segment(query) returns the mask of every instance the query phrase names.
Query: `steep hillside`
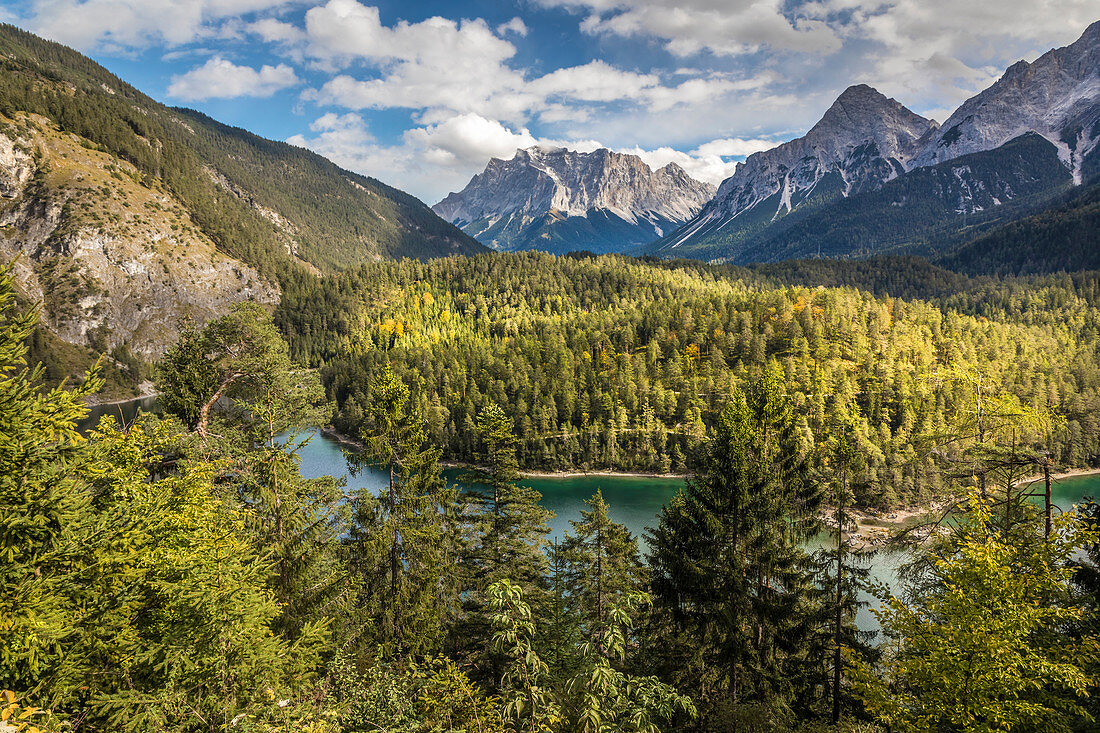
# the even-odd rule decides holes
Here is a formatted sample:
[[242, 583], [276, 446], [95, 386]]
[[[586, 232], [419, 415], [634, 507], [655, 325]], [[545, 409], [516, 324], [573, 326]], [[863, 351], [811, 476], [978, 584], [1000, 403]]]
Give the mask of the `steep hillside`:
[[14, 261], [18, 284], [25, 297], [43, 304], [43, 325], [67, 343], [106, 352], [122, 348], [142, 358], [156, 357], [177, 338], [179, 321], [203, 322], [226, 311], [232, 303], [246, 299], [272, 304], [278, 300], [279, 289], [251, 267], [220, 252], [183, 205], [159, 180], [98, 149], [86, 139], [64, 132], [42, 116], [19, 115], [14, 119], [0, 117], [0, 262]]
[[1066, 271], [1100, 270], [1100, 180], [1080, 189], [1075, 189], [1065, 201], [1038, 214], [1005, 224], [975, 236], [939, 261], [942, 266], [961, 272], [977, 274], [1020, 275]]
[[452, 193], [433, 207], [434, 211], [493, 249], [506, 251], [537, 250], [564, 253], [573, 250], [587, 250], [600, 253], [625, 251], [652, 241], [677, 227], [697, 213], [714, 192], [713, 186], [695, 180], [673, 162], [654, 172], [640, 157], [601, 149], [586, 154], [559, 148], [535, 147], [519, 151], [509, 160], [493, 159], [460, 193]]
[[62, 131], [82, 136], [146, 174], [159, 179], [188, 209], [197, 227], [226, 252], [273, 275], [301, 261], [326, 272], [379, 258], [422, 257], [482, 251], [482, 247], [412, 197], [374, 180], [345, 171], [311, 152], [216, 123], [197, 112], [169, 108], [149, 98], [77, 52], [4, 24], [0, 29], [0, 112], [10, 118], [21, 112], [38, 114], [55, 122]]
[[879, 189], [846, 198], [820, 208], [800, 210], [768, 227], [750, 240], [726, 246], [715, 244], [709, 251], [711, 257], [735, 263], [770, 262], [807, 257], [855, 257], [892, 252], [934, 253], [938, 244], [956, 238], [968, 228], [989, 220], [1001, 220], [1030, 213], [1029, 206], [1042, 206], [1055, 193], [1071, 185], [1071, 172], [1059, 161], [1057, 148], [1043, 138], [1031, 132], [995, 150], [971, 154], [936, 166], [917, 169], [887, 183]]

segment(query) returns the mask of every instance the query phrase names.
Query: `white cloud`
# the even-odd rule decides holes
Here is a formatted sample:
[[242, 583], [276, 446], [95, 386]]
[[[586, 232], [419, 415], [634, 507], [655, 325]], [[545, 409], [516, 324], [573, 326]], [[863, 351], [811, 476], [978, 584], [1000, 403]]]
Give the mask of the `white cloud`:
[[[680, 0], [673, 4], [660, 0], [536, 0], [545, 6], [569, 8], [583, 15], [578, 25], [584, 33], [659, 40], [673, 55], [688, 56], [709, 54], [745, 58], [759, 70], [763, 64], [750, 55], [767, 49], [767, 66], [788, 75], [788, 86], [798, 88], [798, 64], [792, 60], [808, 53], [819, 64], [828, 55], [831, 67], [846, 75], [833, 81], [838, 91], [849, 83], [867, 82], [921, 111], [940, 115], [991, 83], [1012, 62], [1073, 41], [1097, 16], [1096, 0], [893, 0], [814, 0], [795, 4], [780, 0]], [[828, 83], [828, 70], [810, 69], [818, 84]], [[687, 94], [682, 103], [692, 103]]]
[[510, 158], [517, 148], [526, 148], [538, 144], [536, 139], [525, 127], [515, 133], [497, 121], [487, 119], [475, 114], [466, 113], [437, 124], [405, 131], [404, 139], [411, 148], [418, 150], [425, 160], [436, 164], [447, 165], [483, 166], [490, 157]]
[[496, 33], [502, 36], [509, 32], [514, 33], [522, 37], [526, 37], [529, 31], [525, 23], [521, 18], [517, 16], [506, 22], [501, 24], [496, 27]]
[[780, 143], [775, 140], [756, 138], [747, 139], [741, 138], [724, 138], [714, 140], [699, 146], [691, 153], [696, 156], [703, 157], [719, 156], [724, 157], [746, 157], [753, 153], [771, 149]]
[[860, 80], [889, 89], [891, 94], [926, 113], [941, 114], [992, 83], [1013, 62], [1074, 41], [1098, 16], [1096, 0], [1049, 0], [1041, 3], [1030, 0], [895, 0], [884, 6], [876, 0], [831, 0], [833, 5], [844, 3], [854, 14], [846, 31], [852, 39], [871, 44]]
[[46, 37], [83, 50], [102, 48], [117, 50], [141, 49], [160, 44], [172, 46], [188, 43], [197, 39], [224, 36], [224, 24], [245, 14], [282, 8], [302, 0], [34, 0], [28, 22], [31, 29]]
[[321, 104], [337, 104], [352, 109], [404, 108], [458, 112], [476, 112], [503, 119], [518, 120], [530, 103], [522, 91], [524, 80], [522, 74], [508, 67], [507, 62], [516, 52], [514, 45], [496, 35], [483, 20], [453, 21], [435, 16], [414, 24], [402, 20], [390, 28], [381, 24], [378, 9], [352, 0], [331, 0], [326, 5], [313, 8], [305, 14], [309, 55], [328, 67], [336, 70], [360, 59], [379, 71], [376, 77], [363, 79], [342, 73], [326, 82], [314, 96]]
[[438, 123], [406, 130], [399, 145], [382, 145], [372, 136], [364, 120], [356, 113], [337, 114], [329, 113], [314, 121], [310, 126], [313, 136], [296, 135], [286, 142], [308, 148], [351, 170], [380, 179], [410, 192], [429, 203], [441, 200], [448, 192], [461, 189], [471, 176], [482, 171], [490, 158], [510, 159], [518, 149], [541, 145], [589, 151], [604, 147], [597, 140], [565, 140], [537, 137], [524, 127], [514, 131], [497, 121], [470, 114], [457, 115]]
[[292, 24], [272, 18], [264, 18], [248, 25], [247, 30], [261, 37], [265, 42], [272, 43], [297, 44], [302, 43], [306, 38], [304, 31]]
[[625, 37], [650, 37], [662, 40], [669, 52], [682, 56], [708, 51], [716, 55], [738, 55], [752, 53], [763, 48], [826, 54], [840, 49], [841, 39], [821, 18], [807, 17], [804, 13], [787, 15], [782, 0], [680, 0], [673, 4], [662, 0], [540, 0], [544, 5], [569, 7], [589, 12], [581, 24], [582, 31], [592, 34], [610, 34]]
[[284, 64], [274, 66], [266, 65], [257, 70], [247, 66], [240, 66], [215, 55], [203, 65], [173, 78], [168, 90], [170, 96], [187, 101], [198, 101], [215, 98], [229, 98], [246, 96], [257, 97], [269, 97], [278, 91], [297, 85], [300, 81], [291, 67]]

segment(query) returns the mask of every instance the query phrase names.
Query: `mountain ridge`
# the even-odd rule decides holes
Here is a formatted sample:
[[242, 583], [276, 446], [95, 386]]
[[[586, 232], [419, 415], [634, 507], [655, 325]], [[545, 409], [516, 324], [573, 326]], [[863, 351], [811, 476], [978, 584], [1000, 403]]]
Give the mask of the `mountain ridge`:
[[[558, 252], [581, 249], [596, 251], [620, 251], [658, 238], [695, 214], [716, 189], [694, 179], [673, 162], [653, 171], [639, 156], [601, 149], [586, 153], [545, 146], [518, 149], [511, 159], [492, 158], [481, 173], [475, 175], [462, 191], [450, 194], [432, 208], [437, 213], [496, 250], [545, 249]], [[623, 238], [617, 248], [613, 237]]]
[[[648, 245], [641, 251], [664, 257], [681, 256], [741, 263], [810, 255], [825, 248], [834, 256], [860, 256], [898, 246], [927, 246], [926, 234], [937, 227], [965, 230], [969, 214], [982, 214], [1020, 198], [1020, 205], [1003, 208], [1003, 216], [1030, 215], [1044, 196], [1053, 202], [1067, 183], [1046, 165], [1047, 152], [1040, 144], [1020, 142], [1029, 134], [1039, 136], [1055, 149], [1072, 185], [1082, 185], [1100, 172], [1100, 24], [1093, 23], [1073, 44], [1047, 52], [1030, 64], [1023, 60], [1010, 66], [996, 83], [965, 101], [942, 126], [918, 116], [864, 84], [847, 88], [806, 135], [749, 157], [719, 188], [715, 198], [677, 232]], [[799, 241], [784, 239], [792, 224], [783, 220], [797, 210], [806, 218], [812, 210], [820, 225], [805, 224]], [[881, 196], [877, 193], [901, 177], [913, 179], [905, 197]], [[980, 153], [982, 174], [949, 163]], [[821, 231], [840, 219], [852, 227], [847, 235], [836, 230], [822, 243]], [[1028, 144], [1042, 159], [1023, 165], [1016, 156]], [[877, 234], [881, 220], [893, 220], [900, 226], [896, 232]], [[956, 180], [919, 172], [941, 167]], [[1044, 169], [1037, 179], [1026, 173], [1037, 165]], [[911, 209], [909, 215], [898, 216], [898, 207]], [[936, 222], [921, 218], [935, 211]]]

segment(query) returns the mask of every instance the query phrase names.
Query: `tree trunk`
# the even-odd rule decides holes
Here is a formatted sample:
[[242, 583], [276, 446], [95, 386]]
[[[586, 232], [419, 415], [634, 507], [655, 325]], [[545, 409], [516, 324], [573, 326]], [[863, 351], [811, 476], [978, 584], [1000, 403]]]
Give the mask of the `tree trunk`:
[[1050, 468], [1050, 461], [1048, 457], [1044, 462], [1045, 501], [1045, 537], [1049, 538], [1052, 531], [1052, 484]]
[[209, 413], [210, 409], [220, 400], [229, 386], [237, 379], [243, 375], [235, 372], [227, 375], [220, 384], [214, 393], [200, 409], [198, 418], [192, 429], [199, 434], [205, 443], [207, 435], [207, 428]]

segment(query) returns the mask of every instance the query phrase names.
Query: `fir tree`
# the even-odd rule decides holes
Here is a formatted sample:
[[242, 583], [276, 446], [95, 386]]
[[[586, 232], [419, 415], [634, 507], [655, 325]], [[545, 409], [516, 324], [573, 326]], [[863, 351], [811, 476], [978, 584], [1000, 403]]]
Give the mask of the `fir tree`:
[[439, 450], [428, 444], [422, 420], [406, 386], [387, 367], [371, 382], [368, 412], [370, 421], [362, 436], [368, 447], [367, 457], [388, 472], [388, 481], [377, 497], [363, 489], [352, 499], [355, 514], [349, 538], [351, 561], [362, 577], [368, 616], [376, 628], [378, 639], [389, 651], [398, 653], [430, 651], [440, 644], [443, 609], [438, 591], [441, 577], [448, 570], [443, 567], [444, 525], [441, 509], [446, 490], [438, 466]]
[[664, 509], [650, 541], [655, 602], [701, 656], [702, 663], [720, 675], [713, 683], [734, 702], [767, 699], [775, 695], [790, 696], [788, 663], [801, 657], [811, 628], [804, 597], [810, 584], [808, 558], [799, 545], [816, 530], [817, 489], [802, 482], [804, 459], [799, 449], [791, 406], [780, 392], [781, 384], [773, 369], [744, 392], [736, 391], [718, 421], [714, 441], [702, 448], [695, 473], [679, 496]]

